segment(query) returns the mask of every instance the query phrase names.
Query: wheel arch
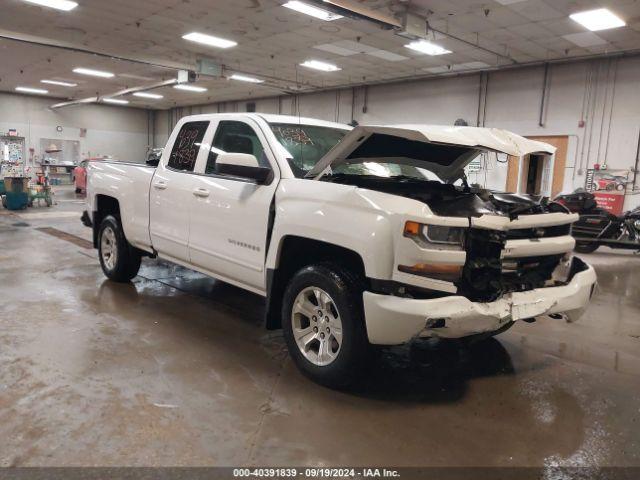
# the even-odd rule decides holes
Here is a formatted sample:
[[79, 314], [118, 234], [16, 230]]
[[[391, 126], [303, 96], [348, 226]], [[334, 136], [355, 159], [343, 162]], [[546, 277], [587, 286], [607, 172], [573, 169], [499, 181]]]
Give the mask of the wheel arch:
[[281, 328], [281, 314], [282, 298], [287, 284], [292, 275], [305, 266], [317, 263], [329, 261], [337, 263], [349, 269], [366, 280], [365, 264], [362, 255], [354, 250], [325, 241], [293, 235], [286, 235], [281, 238], [277, 248], [276, 264], [271, 268], [267, 268], [267, 299], [265, 325], [267, 329], [272, 330]]
[[120, 205], [118, 199], [109, 195], [97, 194], [94, 201], [94, 207], [92, 225], [93, 223], [93, 242], [94, 248], [98, 248], [98, 235], [101, 222], [108, 215], [120, 216]]

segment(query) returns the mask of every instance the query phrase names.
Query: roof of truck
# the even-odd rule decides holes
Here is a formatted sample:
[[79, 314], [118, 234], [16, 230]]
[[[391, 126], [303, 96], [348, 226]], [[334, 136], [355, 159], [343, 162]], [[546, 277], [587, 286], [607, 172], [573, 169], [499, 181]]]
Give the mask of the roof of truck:
[[256, 119], [261, 119], [269, 123], [298, 124], [334, 128], [351, 131], [352, 127], [346, 124], [322, 120], [313, 118], [290, 115], [283, 115], [262, 113], [242, 112], [227, 112], [225, 113], [208, 113], [192, 115], [180, 119], [185, 121], [194, 120], [203, 120], [220, 117], [236, 116], [241, 117], [246, 117]]
[[319, 126], [349, 130], [353, 128], [348, 125], [340, 123], [321, 120], [319, 119], [304, 117], [300, 117], [292, 115], [282, 115], [260, 113], [256, 115], [262, 118], [269, 123], [276, 123], [299, 124]]

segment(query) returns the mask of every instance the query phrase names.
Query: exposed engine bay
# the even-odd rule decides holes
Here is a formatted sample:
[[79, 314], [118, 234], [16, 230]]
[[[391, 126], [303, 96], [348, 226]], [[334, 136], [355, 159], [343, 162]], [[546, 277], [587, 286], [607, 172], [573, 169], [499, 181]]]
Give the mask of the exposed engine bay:
[[[563, 260], [564, 255], [553, 255], [525, 257], [514, 259], [501, 259], [501, 253], [508, 238], [512, 238], [510, 233], [519, 231], [504, 232], [478, 229], [469, 229], [465, 246], [467, 253], [467, 260], [463, 269], [461, 278], [455, 283], [458, 288], [458, 292], [473, 301], [486, 302], [494, 301], [506, 293], [526, 291], [547, 286], [554, 286], [563, 285], [569, 278], [560, 279], [556, 282], [553, 278], [554, 272]], [[570, 226], [561, 226], [568, 233]]]
[[[571, 228], [570, 224], [550, 226], [502, 231], [473, 228], [467, 229], [463, 247], [467, 254], [467, 259], [459, 279], [453, 282], [461, 295], [478, 302], [491, 302], [510, 292], [528, 291], [533, 289], [564, 284], [568, 278], [558, 279], [553, 275], [564, 260], [566, 255], [544, 255], [510, 259], [502, 256], [507, 240], [535, 239], [570, 235]], [[322, 180], [359, 187], [414, 199], [425, 203], [436, 215], [454, 217], [479, 217], [486, 214], [508, 216], [512, 221], [519, 216], [560, 212], [569, 213], [565, 207], [540, 196], [493, 192], [486, 189], [448, 184], [435, 181], [404, 176], [384, 177], [372, 175], [335, 174], [324, 176]]]
[[460, 217], [478, 217], [485, 214], [506, 215], [513, 219], [522, 214], [535, 214], [557, 212], [568, 212], [566, 208], [561, 205], [548, 201], [547, 197], [506, 193], [492, 192], [486, 189], [442, 183], [438, 181], [426, 180], [405, 176], [382, 177], [374, 175], [362, 175], [334, 174], [324, 176], [319, 180], [336, 183], [345, 184], [405, 197], [417, 200], [427, 204], [434, 213], [441, 216]]

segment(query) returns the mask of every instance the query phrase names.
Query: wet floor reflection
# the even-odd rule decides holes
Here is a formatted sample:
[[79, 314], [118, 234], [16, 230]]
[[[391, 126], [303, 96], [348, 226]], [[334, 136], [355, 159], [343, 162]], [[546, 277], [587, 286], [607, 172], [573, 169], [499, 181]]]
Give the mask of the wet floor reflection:
[[513, 374], [514, 370], [509, 353], [498, 340], [492, 338], [470, 345], [455, 341], [442, 341], [420, 340], [409, 346], [403, 346], [381, 349], [366, 378], [353, 392], [359, 395], [388, 400], [435, 402], [450, 402], [461, 398], [465, 392], [469, 381], [474, 378]]

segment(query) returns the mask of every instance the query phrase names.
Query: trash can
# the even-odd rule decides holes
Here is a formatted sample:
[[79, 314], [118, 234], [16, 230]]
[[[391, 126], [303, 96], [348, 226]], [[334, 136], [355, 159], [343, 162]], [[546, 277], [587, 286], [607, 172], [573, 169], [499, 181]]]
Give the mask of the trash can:
[[6, 208], [10, 210], [19, 210], [24, 209], [28, 206], [29, 198], [28, 188], [29, 178], [27, 177], [5, 177], [4, 181], [6, 193], [3, 199], [3, 203]]

